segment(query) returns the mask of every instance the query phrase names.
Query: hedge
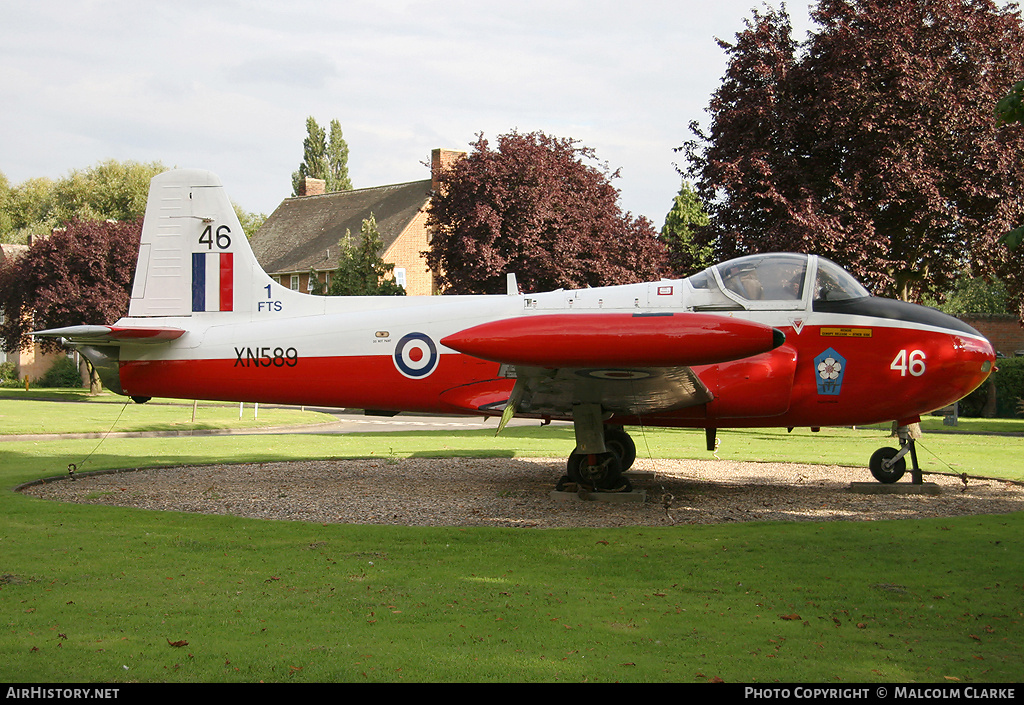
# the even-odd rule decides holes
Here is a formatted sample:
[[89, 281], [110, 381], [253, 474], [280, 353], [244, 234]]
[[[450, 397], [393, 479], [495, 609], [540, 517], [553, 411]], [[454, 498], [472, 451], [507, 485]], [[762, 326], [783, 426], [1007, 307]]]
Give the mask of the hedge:
[[1019, 407], [1020, 400], [1024, 397], [1024, 357], [1002, 358], [996, 361], [996, 369], [987, 382], [962, 400], [960, 404], [960, 414], [964, 416], [984, 416], [986, 403], [989, 397], [990, 382], [995, 388], [996, 401], [995, 418], [1016, 418], [1020, 416]]

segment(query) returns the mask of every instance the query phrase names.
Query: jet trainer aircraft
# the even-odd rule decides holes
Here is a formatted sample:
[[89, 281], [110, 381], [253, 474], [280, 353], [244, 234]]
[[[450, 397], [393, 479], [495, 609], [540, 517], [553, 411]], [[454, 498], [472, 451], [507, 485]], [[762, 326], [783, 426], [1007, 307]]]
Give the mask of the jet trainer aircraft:
[[917, 463], [908, 428], [925, 413], [955, 402], [979, 386], [994, 368], [994, 348], [974, 328], [933, 309], [872, 296], [847, 272], [823, 257], [799, 254], [753, 255], [725, 262], [686, 279], [521, 295], [510, 275], [508, 295], [401, 297], [318, 297], [289, 290], [267, 276], [258, 264], [218, 177], [201, 170], [174, 170], [155, 177], [151, 185], [128, 316], [111, 325], [84, 325], [36, 332], [37, 336], [62, 338], [93, 362], [108, 388], [142, 402], [155, 397], [351, 407], [377, 412], [413, 412], [502, 416], [499, 428], [512, 416], [573, 421], [577, 445], [561, 481], [599, 490], [630, 489], [622, 474], [632, 464], [637, 450], [623, 427], [633, 425], [704, 428], [710, 451], [718, 428], [851, 426], [895, 421], [902, 448], [880, 448], [869, 461], [872, 474], [881, 482], [895, 482], [905, 473], [907, 452]]

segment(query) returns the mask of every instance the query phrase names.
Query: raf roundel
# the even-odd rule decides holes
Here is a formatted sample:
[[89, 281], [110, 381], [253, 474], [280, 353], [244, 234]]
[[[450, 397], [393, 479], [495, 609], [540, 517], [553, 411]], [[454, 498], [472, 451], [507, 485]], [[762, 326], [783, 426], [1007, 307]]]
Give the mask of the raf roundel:
[[428, 335], [422, 333], [414, 332], [403, 336], [398, 342], [393, 357], [396, 368], [405, 376], [414, 379], [423, 378], [431, 374], [437, 366], [438, 360], [437, 347]]

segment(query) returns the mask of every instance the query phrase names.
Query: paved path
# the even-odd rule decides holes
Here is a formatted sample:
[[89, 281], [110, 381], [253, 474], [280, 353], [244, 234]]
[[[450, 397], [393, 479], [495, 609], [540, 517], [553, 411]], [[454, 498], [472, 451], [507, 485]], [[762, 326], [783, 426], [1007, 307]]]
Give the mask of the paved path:
[[[478, 417], [436, 416], [399, 414], [393, 417], [368, 416], [342, 409], [302, 407], [306, 410], [331, 414], [337, 421], [308, 425], [293, 425], [258, 428], [226, 429], [201, 429], [133, 432], [103, 432], [60, 434], [18, 434], [0, 435], [0, 442], [112, 438], [134, 438], [191, 436], [291, 434], [333, 434], [375, 432], [403, 432], [419, 430], [497, 430], [497, 418]], [[539, 426], [541, 421], [533, 419], [513, 419], [507, 425], [512, 426]], [[565, 425], [569, 422], [552, 422]], [[77, 402], [53, 402], [59, 404]]]

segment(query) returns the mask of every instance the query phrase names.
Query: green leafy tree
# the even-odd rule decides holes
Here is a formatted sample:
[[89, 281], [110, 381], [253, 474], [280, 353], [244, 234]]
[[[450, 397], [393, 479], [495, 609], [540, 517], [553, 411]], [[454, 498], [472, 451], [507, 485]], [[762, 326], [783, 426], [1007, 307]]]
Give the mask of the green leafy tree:
[[108, 160], [88, 168], [69, 172], [67, 176], [55, 181], [44, 178], [33, 178], [6, 190], [6, 197], [0, 195], [0, 229], [0, 238], [7, 242], [24, 242], [28, 235], [44, 236], [72, 219], [131, 221], [144, 216], [150, 181], [152, 177], [168, 169], [159, 162], [145, 163]]
[[352, 186], [348, 173], [348, 146], [343, 137], [340, 123], [336, 120], [331, 121], [329, 138], [326, 130], [320, 126], [312, 115], [306, 120], [307, 136], [303, 142], [303, 160], [298, 170], [292, 174], [293, 195], [298, 195], [305, 178], [324, 179], [326, 192], [351, 190]]
[[1024, 79], [1013, 85], [1009, 93], [997, 102], [996, 111], [997, 122], [1001, 125], [1024, 122]]
[[[392, 276], [395, 266], [384, 262], [381, 256], [383, 244], [373, 213], [362, 222], [359, 243], [353, 243], [350, 231], [339, 243], [339, 263], [331, 278], [330, 285], [325, 293], [329, 295], [342, 296], [375, 296], [405, 295], [405, 290], [401, 285], [397, 284]], [[319, 283], [314, 285], [313, 293], [319, 293]]]
[[74, 170], [54, 184], [48, 218], [56, 226], [76, 218], [83, 220], [107, 220], [129, 221], [144, 216], [151, 178], [167, 170], [163, 164], [156, 162], [146, 164], [128, 161], [124, 162], [109, 160], [84, 170]]
[[952, 290], [946, 293], [944, 301], [939, 302], [926, 298], [923, 302], [951, 315], [978, 314], [996, 315], [1008, 313], [1006, 287], [1004, 282], [997, 278], [972, 277], [968, 273], [964, 273], [956, 279]]
[[[9, 211], [9, 203], [11, 196], [11, 189], [9, 181], [4, 174], [0, 171], [0, 238], [13, 230], [12, 220]], [[7, 240], [0, 240], [5, 242]]]
[[6, 199], [2, 205], [4, 212], [3, 221], [8, 229], [2, 233], [2, 241], [12, 243], [24, 243], [30, 235], [45, 235], [52, 229], [53, 223], [48, 214], [54, 181], [46, 178], [32, 178], [9, 188]]
[[714, 263], [714, 251], [711, 245], [697, 242], [697, 230], [709, 226], [710, 220], [699, 197], [688, 182], [684, 181], [671, 209], [667, 215], [661, 233], [661, 239], [667, 248], [669, 268], [676, 276], [685, 276], [704, 269]]
[[311, 115], [306, 121], [307, 135], [303, 142], [303, 159], [297, 171], [293, 173], [292, 179], [293, 185], [293, 195], [301, 194], [301, 186], [305, 178], [327, 179], [327, 156], [326, 133]]
[[251, 238], [254, 233], [258, 230], [267, 219], [267, 215], [263, 213], [254, 213], [246, 211], [240, 207], [237, 203], [232, 202], [232, 206], [247, 237]]
[[349, 147], [344, 139], [340, 122], [335, 119], [330, 122], [330, 131], [327, 146], [327, 165], [328, 169], [327, 190], [331, 192], [349, 190], [353, 188], [349, 177], [348, 166]]

